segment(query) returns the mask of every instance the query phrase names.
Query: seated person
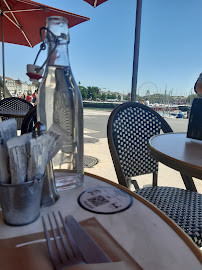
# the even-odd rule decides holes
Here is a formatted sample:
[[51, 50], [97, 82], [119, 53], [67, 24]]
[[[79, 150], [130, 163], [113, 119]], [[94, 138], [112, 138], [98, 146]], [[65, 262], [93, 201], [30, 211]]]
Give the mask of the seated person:
[[202, 98], [202, 72], [199, 76], [199, 77], [196, 82], [194, 86], [194, 90], [200, 98], [201, 96]]

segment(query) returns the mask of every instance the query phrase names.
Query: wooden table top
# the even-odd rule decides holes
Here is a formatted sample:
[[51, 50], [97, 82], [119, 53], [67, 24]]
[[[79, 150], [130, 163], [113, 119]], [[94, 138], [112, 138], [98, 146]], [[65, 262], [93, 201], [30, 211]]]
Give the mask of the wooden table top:
[[[77, 221], [81, 221], [94, 217], [109, 233], [139, 264], [144, 269], [156, 269], [154, 270], [167, 269], [201, 269], [202, 257], [200, 250], [186, 234], [170, 219], [162, 212], [153, 205], [141, 197], [122, 186], [110, 181], [94, 175], [85, 174], [84, 183], [79, 187], [69, 190], [60, 191], [60, 199], [52, 206], [41, 208], [41, 215], [45, 216], [53, 211], [60, 211], [64, 217], [70, 214], [74, 216]], [[77, 199], [82, 192], [90, 188], [96, 187], [109, 186], [122, 189], [133, 197], [133, 202], [132, 206], [123, 212], [112, 214], [98, 214], [87, 211], [79, 206]], [[0, 262], [1, 260], [1, 248], [8, 241], [9, 243], [11, 238], [19, 236], [24, 236], [44, 231], [40, 217], [31, 224], [19, 227], [8, 226], [3, 221], [2, 211], [0, 213]], [[29, 242], [25, 245], [30, 245]]]
[[198, 178], [202, 180], [202, 141], [191, 139], [186, 137], [186, 133], [166, 133], [168, 134], [163, 134], [155, 136], [150, 139], [148, 143], [148, 149], [151, 155], [156, 159], [162, 163], [174, 169], [179, 171], [184, 174]]

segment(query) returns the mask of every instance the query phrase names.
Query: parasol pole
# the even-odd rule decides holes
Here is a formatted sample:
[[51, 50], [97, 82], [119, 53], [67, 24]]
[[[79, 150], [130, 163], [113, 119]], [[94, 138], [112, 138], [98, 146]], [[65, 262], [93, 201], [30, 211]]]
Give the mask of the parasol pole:
[[[4, 53], [4, 21], [3, 6], [3, 0], [1, 0], [1, 18], [2, 34], [2, 60], [3, 76], [3, 95], [5, 99], [5, 68]], [[0, 96], [0, 101], [1, 99], [1, 94]]]
[[138, 67], [139, 53], [140, 35], [141, 22], [142, 4], [142, 0], [137, 0], [136, 9], [136, 15], [135, 34], [134, 48], [133, 65], [132, 81], [131, 96], [131, 101], [136, 101], [137, 97], [137, 81]]

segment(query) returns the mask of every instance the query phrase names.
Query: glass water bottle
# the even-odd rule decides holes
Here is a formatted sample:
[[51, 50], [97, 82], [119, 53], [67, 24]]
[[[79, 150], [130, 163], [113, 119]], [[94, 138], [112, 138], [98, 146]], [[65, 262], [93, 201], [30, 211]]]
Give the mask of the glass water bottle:
[[[47, 127], [47, 131], [53, 123], [55, 124], [60, 128], [63, 133], [67, 134], [67, 138], [64, 142], [62, 147], [53, 159], [54, 170], [59, 169], [63, 174], [62, 182], [66, 188], [72, 188], [82, 184], [84, 179], [83, 164], [83, 105], [81, 95], [78, 87], [75, 81], [71, 70], [68, 53], [69, 34], [67, 21], [64, 17], [53, 16], [48, 18], [47, 19], [46, 42], [48, 46], [48, 59], [44, 75], [39, 91], [39, 99], [37, 105], [37, 109], [38, 121], [42, 122]], [[55, 41], [55, 37], [57, 37], [57, 41]]]

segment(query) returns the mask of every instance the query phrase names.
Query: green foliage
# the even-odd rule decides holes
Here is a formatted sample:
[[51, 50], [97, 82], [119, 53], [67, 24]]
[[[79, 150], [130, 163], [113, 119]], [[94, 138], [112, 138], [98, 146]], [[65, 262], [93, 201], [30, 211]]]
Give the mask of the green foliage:
[[86, 88], [82, 86], [79, 86], [79, 89], [81, 93], [83, 101], [84, 100], [88, 97], [87, 96], [88, 93]]
[[112, 93], [108, 93], [107, 95], [107, 99], [116, 99], [116, 94]]
[[103, 93], [101, 95], [101, 100], [104, 101], [106, 100], [106, 95], [107, 94]]
[[[83, 100], [102, 101], [112, 100], [117, 101], [121, 101], [122, 99], [121, 94], [117, 94], [112, 92], [102, 93], [100, 92], [100, 88], [93, 86], [88, 86], [87, 88], [79, 84], [79, 87], [82, 97]], [[191, 104], [193, 100], [196, 96], [195, 94], [189, 95], [187, 98], [183, 97], [174, 97], [169, 95], [156, 93], [157, 94], [153, 94], [142, 96], [137, 95], [137, 101], [140, 102], [145, 99], [148, 98], [150, 103], [155, 104], [153, 103], [157, 103], [164, 104], [162, 103], [170, 104], [177, 103], [177, 101], [181, 102], [181, 101], [186, 103]], [[124, 95], [123, 101], [129, 101], [130, 99], [130, 94]]]
[[87, 100], [92, 100], [96, 101], [97, 99], [101, 99], [101, 96], [99, 88], [94, 86], [89, 86], [86, 88], [80, 85], [79, 84], [80, 93], [81, 91], [82, 99], [84, 100], [89, 99]]
[[99, 99], [99, 88], [97, 87], [91, 86], [93, 87], [89, 86], [87, 88], [87, 98], [95, 101], [98, 97]]
[[[82, 96], [83, 101], [84, 100], [102, 101], [112, 100], [117, 101], [121, 101], [122, 99], [121, 94], [113, 93], [114, 92], [101, 93], [100, 88], [93, 86], [88, 86], [87, 88], [83, 86], [80, 85], [80, 81], [78, 85], [78, 86]], [[129, 94], [125, 95], [124, 96], [123, 100], [129, 100]]]

